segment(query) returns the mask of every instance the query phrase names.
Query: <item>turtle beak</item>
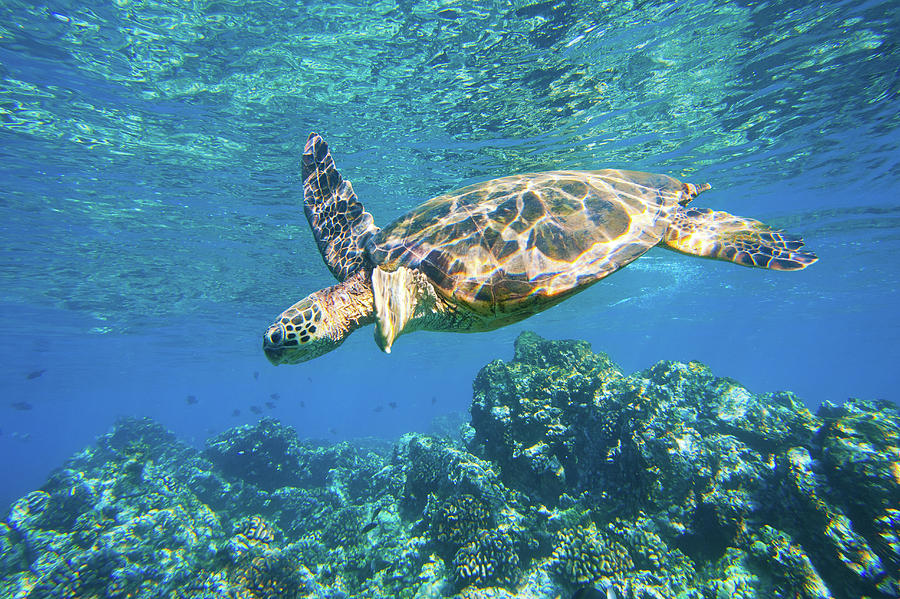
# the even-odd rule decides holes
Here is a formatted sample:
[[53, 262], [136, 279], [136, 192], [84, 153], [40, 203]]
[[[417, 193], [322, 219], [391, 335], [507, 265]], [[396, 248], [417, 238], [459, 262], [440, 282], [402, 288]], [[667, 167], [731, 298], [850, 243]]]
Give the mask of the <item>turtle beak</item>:
[[284, 350], [268, 348], [264, 348], [265, 354], [270, 363], [276, 366], [280, 364], [283, 351]]

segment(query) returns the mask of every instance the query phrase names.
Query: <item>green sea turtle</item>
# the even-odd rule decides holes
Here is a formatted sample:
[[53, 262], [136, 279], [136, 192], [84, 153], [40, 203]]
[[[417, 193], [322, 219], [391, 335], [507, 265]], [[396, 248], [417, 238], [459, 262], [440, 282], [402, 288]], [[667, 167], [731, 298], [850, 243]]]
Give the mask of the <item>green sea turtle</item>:
[[304, 362], [334, 349], [355, 329], [374, 322], [376, 343], [387, 353], [398, 335], [416, 330], [475, 332], [491, 330], [520, 320], [552, 306], [622, 268], [658, 244], [692, 255], [727, 260], [746, 266], [783, 270], [799, 270], [818, 260], [813, 253], [801, 250], [802, 239], [770, 228], [758, 221], [708, 209], [687, 207], [688, 202], [711, 186], [683, 183], [669, 176], [622, 170], [558, 171], [510, 176], [476, 184], [434, 198], [380, 230], [358, 200], [349, 181], [342, 178], [323, 139], [313, 132], [308, 138], [302, 160], [305, 213], [324, 261], [340, 283], [313, 293], [284, 311], [264, 334], [263, 349], [272, 364]]

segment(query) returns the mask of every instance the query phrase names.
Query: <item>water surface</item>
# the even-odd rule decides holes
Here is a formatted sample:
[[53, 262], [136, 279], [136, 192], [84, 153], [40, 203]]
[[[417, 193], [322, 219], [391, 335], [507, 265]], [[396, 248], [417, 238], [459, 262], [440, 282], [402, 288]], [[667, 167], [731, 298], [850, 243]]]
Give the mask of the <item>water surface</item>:
[[[577, 1], [119, 2], [4, 2], [0, 8], [0, 358], [0, 449], [5, 471], [0, 504], [40, 485], [49, 470], [123, 415], [151, 415], [179, 433], [199, 440], [230, 425], [257, 420], [252, 404], [313, 436], [388, 436], [427, 428], [433, 417], [467, 409], [474, 372], [492, 358], [511, 356], [514, 335], [528, 327], [550, 338], [585, 337], [631, 372], [663, 359], [698, 359], [758, 392], [792, 389], [811, 406], [852, 396], [896, 399], [897, 374], [900, 195], [900, 4], [893, 2], [617, 2]], [[312, 129], [326, 136], [341, 171], [382, 226], [434, 194], [495, 176], [547, 169], [621, 167], [665, 173], [714, 186], [697, 203], [752, 217], [801, 233], [822, 260], [802, 273], [765, 272], [653, 250], [639, 262], [556, 308], [509, 329], [478, 335], [418, 334], [400, 339], [390, 357], [379, 353], [368, 330], [357, 333], [337, 352], [303, 365], [273, 369], [260, 352], [261, 333], [276, 314], [302, 296], [333, 282], [319, 257], [300, 208], [299, 154]]]

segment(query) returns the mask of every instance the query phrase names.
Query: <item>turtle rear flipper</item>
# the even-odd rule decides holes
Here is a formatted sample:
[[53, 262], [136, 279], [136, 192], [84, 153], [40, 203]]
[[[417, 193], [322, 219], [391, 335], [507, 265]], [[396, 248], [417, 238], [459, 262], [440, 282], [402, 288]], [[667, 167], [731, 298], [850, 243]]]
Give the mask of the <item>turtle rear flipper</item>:
[[340, 282], [365, 266], [369, 266], [365, 246], [370, 237], [380, 230], [374, 224], [372, 217], [359, 201], [349, 181], [343, 179], [337, 170], [326, 143], [317, 133], [311, 133], [307, 141], [302, 159], [302, 175], [304, 183], [304, 210], [323, 258], [329, 269]]
[[776, 230], [756, 220], [709, 209], [678, 206], [673, 212], [672, 221], [662, 241], [664, 245], [676, 250], [693, 255], [731, 261], [744, 266], [766, 268], [776, 270], [798, 270], [807, 267], [818, 259], [814, 253], [799, 249], [805, 244], [800, 237]]

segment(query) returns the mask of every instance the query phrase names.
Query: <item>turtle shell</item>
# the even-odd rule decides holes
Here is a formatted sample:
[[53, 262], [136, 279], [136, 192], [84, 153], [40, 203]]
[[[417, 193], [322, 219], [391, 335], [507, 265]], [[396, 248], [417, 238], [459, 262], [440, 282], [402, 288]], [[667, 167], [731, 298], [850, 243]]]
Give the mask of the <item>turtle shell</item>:
[[402, 266], [421, 271], [431, 280], [438, 292], [451, 301], [485, 315], [517, 312], [530, 307], [536, 310], [560, 300], [635, 260], [659, 242], [668, 227], [667, 208], [686, 199], [683, 183], [668, 176], [621, 170], [561, 171], [511, 176], [472, 185], [431, 199], [374, 235], [368, 248], [371, 258], [384, 270], [392, 271]]

